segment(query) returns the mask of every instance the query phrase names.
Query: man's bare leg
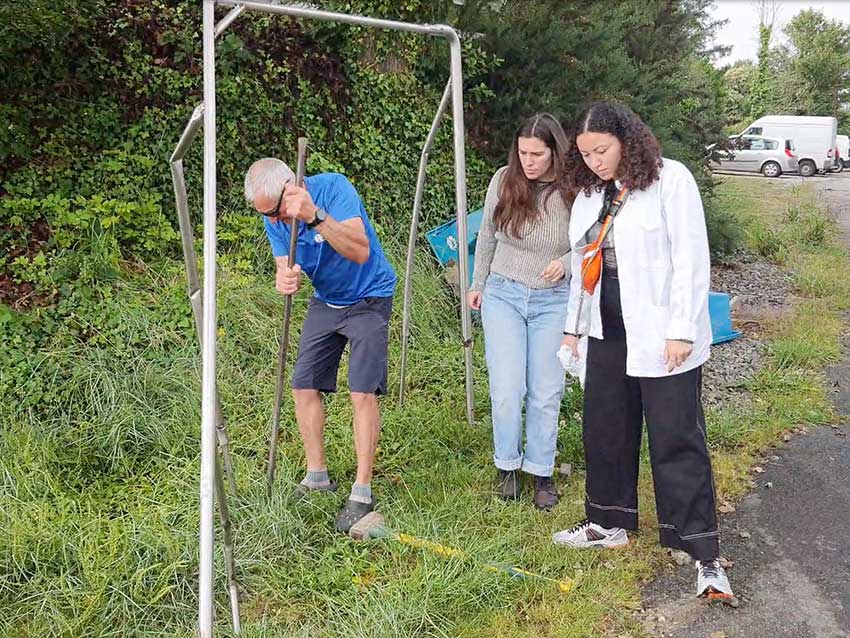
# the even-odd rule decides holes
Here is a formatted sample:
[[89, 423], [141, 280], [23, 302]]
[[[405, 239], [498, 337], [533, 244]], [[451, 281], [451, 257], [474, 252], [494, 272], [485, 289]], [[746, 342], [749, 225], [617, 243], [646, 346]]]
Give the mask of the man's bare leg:
[[322, 399], [318, 390], [306, 389], [294, 389], [293, 394], [295, 405], [296, 417], [304, 446], [307, 465], [307, 475], [301, 484], [312, 489], [331, 489], [335, 487], [328, 477], [323, 434], [325, 422], [325, 413]]
[[377, 396], [373, 393], [350, 392], [354, 411], [354, 442], [357, 460], [356, 484], [370, 486], [374, 461], [378, 443], [381, 423]]

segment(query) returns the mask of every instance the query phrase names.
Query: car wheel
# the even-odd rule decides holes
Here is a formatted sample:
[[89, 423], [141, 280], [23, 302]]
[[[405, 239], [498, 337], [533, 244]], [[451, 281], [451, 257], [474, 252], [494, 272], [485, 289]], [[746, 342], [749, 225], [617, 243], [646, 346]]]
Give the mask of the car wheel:
[[812, 162], [807, 160], [799, 163], [799, 172], [802, 177], [809, 177], [813, 176], [816, 172], [816, 165]]
[[766, 177], [773, 178], [779, 177], [782, 173], [781, 166], [777, 163], [772, 161], [768, 161], [763, 165], [761, 170], [762, 174]]

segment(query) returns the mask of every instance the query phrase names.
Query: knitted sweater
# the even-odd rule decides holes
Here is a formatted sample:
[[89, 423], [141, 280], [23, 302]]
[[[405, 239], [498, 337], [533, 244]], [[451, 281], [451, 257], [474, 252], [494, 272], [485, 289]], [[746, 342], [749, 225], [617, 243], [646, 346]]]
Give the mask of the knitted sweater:
[[519, 238], [495, 228], [493, 217], [506, 167], [502, 167], [493, 175], [486, 195], [482, 221], [477, 239], [473, 280], [470, 291], [482, 291], [487, 277], [492, 272], [534, 289], [551, 288], [561, 283], [544, 280], [539, 276], [552, 260], [558, 259], [564, 264], [567, 279], [570, 275], [570, 246], [568, 232], [570, 217], [570, 209], [558, 191], [545, 196], [545, 188], [541, 187], [538, 193], [538, 205], [545, 205], [538, 218], [522, 227]]

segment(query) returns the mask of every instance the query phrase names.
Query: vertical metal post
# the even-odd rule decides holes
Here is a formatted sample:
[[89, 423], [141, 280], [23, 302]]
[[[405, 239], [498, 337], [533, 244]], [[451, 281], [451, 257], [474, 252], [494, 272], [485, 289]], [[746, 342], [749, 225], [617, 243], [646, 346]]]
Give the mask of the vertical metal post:
[[451, 79], [446, 84], [443, 94], [421, 153], [408, 242], [404, 286], [403, 305], [402, 345], [400, 366], [399, 397], [399, 403], [404, 402], [408, 344], [410, 328], [410, 301], [415, 250], [427, 166], [429, 158], [429, 153], [434, 141], [440, 124], [447, 108], [451, 92]]
[[204, 257], [202, 387], [199, 560], [199, 638], [213, 638], [213, 582], [214, 518], [216, 434], [215, 419], [217, 307], [216, 281], [216, 123], [214, 10], [215, 0], [203, 0], [204, 158]]
[[[193, 235], [188, 210], [185, 182], [181, 160], [172, 160], [170, 165], [174, 187], [185, 264], [187, 275], [189, 297], [195, 321], [199, 345], [203, 340], [203, 310], [196, 257], [192, 241]], [[232, 528], [220, 463], [216, 456], [216, 493], [223, 532], [226, 569], [233, 621], [234, 633], [238, 635], [240, 630], [238, 587], [233, 553]], [[215, 399], [215, 420], [218, 443], [230, 487], [231, 493], [236, 494], [236, 486], [229, 451], [229, 443], [224, 424], [218, 393], [216, 388]], [[203, 109], [199, 106], [196, 113]]]
[[[195, 324], [198, 341], [202, 348], [203, 336], [203, 306], [197, 262], [193, 244], [193, 232], [189, 215], [182, 159], [172, 160], [170, 166], [175, 194], [176, 205], [187, 279], [187, 290]], [[235, 495], [237, 491], [234, 472], [230, 454], [229, 439], [226, 430], [217, 388], [215, 395], [216, 431], [219, 448], [222, 455], [225, 473], [231, 493]], [[194, 113], [202, 112], [203, 108], [199, 106]]]
[[451, 30], [447, 36], [450, 46], [451, 64], [452, 114], [454, 136], [458, 253], [458, 273], [459, 281], [461, 321], [465, 366], [467, 420], [470, 426], [474, 424], [471, 318], [466, 299], [468, 284], [467, 203], [466, 182], [465, 139], [463, 103], [462, 65], [460, 40], [457, 33]]

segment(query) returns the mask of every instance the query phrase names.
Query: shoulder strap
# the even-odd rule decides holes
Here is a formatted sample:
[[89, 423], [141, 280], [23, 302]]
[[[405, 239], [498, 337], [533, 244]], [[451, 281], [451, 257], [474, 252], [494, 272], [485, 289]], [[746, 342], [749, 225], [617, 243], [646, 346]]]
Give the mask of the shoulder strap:
[[619, 191], [612, 201], [606, 202], [600, 214], [600, 220], [603, 224], [598, 238], [595, 243], [597, 246], [601, 246], [608, 232], [609, 232], [615, 217], [620, 211], [627, 200], [630, 192], [628, 188], [624, 186]]

